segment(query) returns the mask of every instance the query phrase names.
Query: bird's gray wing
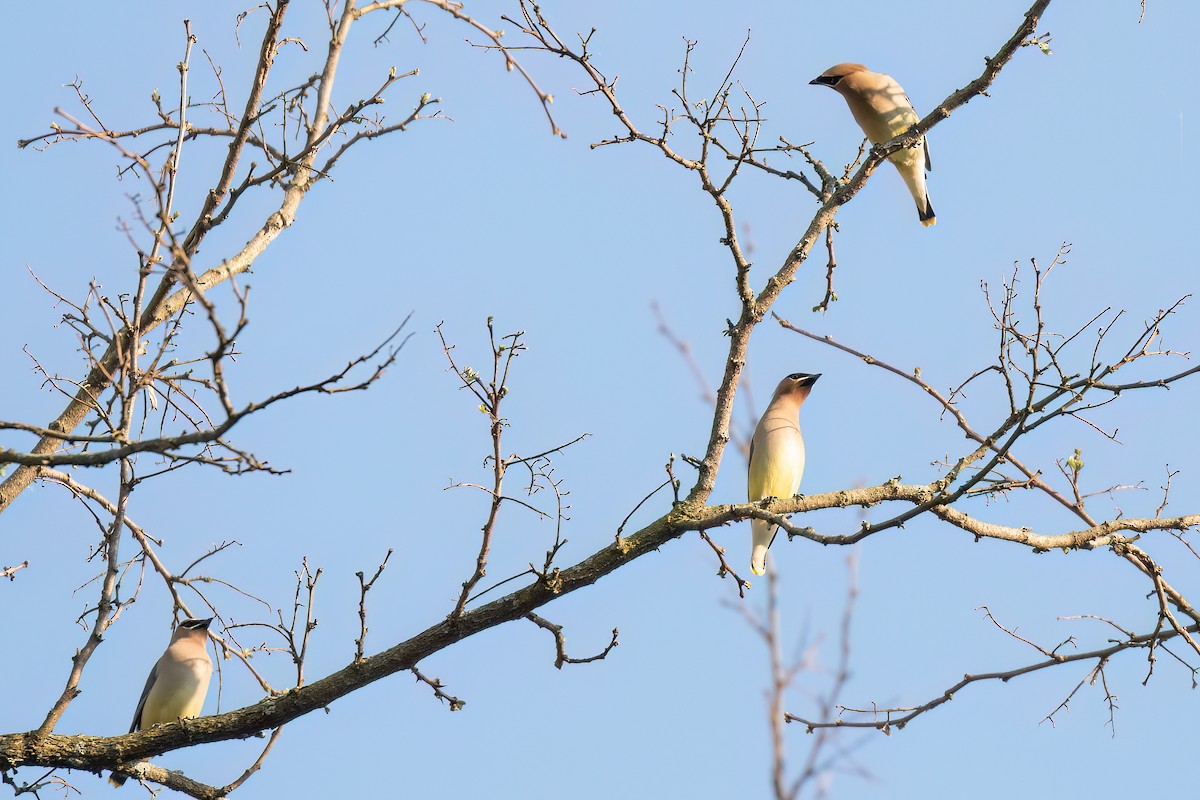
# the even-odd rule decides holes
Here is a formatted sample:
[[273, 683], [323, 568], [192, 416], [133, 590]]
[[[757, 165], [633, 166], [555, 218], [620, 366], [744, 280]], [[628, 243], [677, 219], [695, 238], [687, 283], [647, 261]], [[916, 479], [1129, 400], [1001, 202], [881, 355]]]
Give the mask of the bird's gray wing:
[[[754, 446], [754, 439], [751, 438], [748, 457], [748, 472], [749, 470], [749, 465], [753, 462]], [[776, 526], [772, 536], [771, 540], [768, 544], [768, 549], [770, 548], [780, 528]]]
[[129, 731], [131, 733], [137, 731], [140, 726], [140, 721], [147, 699], [152, 687], [156, 681], [159, 665], [157, 661], [150, 672], [138, 702]]
[[[925, 171], [929, 173], [932, 169], [932, 164], [929, 152], [928, 139], [926, 138], [923, 142], [923, 146], [925, 158]], [[908, 103], [909, 107], [916, 113], [915, 108], [906, 94], [904, 96], [904, 101]], [[920, 118], [919, 112], [917, 115]]]

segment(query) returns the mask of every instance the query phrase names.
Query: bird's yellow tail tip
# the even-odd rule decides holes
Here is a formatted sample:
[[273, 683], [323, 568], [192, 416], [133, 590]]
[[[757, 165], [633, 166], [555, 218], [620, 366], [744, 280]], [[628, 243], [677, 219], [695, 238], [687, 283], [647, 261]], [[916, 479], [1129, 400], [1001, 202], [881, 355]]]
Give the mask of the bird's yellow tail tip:
[[928, 227], [934, 226], [936, 223], [936, 217], [929, 217], [931, 218], [921, 220], [923, 226]]

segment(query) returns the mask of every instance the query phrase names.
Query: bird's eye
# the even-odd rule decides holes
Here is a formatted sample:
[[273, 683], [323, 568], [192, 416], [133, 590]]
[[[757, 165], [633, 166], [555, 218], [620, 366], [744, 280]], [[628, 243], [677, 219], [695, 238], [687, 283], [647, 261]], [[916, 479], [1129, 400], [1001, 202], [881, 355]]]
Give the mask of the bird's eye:
[[793, 373], [787, 376], [789, 380], [799, 380], [807, 376], [806, 374], [797, 372], [798, 373]]

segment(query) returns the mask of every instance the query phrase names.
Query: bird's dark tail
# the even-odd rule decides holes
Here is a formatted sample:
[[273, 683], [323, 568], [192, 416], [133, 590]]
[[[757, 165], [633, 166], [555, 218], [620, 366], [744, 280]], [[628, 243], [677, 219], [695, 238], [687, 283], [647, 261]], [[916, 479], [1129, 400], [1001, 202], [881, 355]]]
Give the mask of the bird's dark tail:
[[924, 208], [919, 210], [919, 218], [921, 222], [926, 228], [936, 224], [936, 216], [928, 197], [926, 195]]
[[120, 773], [112, 772], [108, 780], [111, 785], [119, 789], [128, 780], [128, 776]]

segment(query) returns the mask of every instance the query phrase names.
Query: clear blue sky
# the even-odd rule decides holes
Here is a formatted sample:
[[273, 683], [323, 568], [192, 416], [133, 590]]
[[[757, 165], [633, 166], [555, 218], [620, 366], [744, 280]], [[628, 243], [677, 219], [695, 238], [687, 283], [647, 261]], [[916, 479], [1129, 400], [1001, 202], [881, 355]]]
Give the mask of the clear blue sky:
[[[250, 274], [250, 320], [230, 375], [239, 403], [324, 376], [375, 344], [412, 310], [411, 338], [394, 369], [368, 393], [298, 400], [239, 425], [232, 439], [290, 474], [234, 478], [195, 468], [138, 487], [130, 516], [166, 542], [162, 556], [179, 568], [224, 539], [243, 545], [212, 560], [208, 571], [286, 609], [301, 556], [323, 569], [308, 676], [319, 677], [349, 661], [357, 632], [357, 578], [395, 547], [390, 567], [372, 592], [368, 651], [379, 651], [445, 617], [470, 570], [486, 498], [450, 482], [486, 480], [487, 421], [447, 372], [434, 327], [439, 321], [465, 363], [483, 369], [488, 315], [500, 331], [526, 330], [528, 347], [510, 381], [506, 450], [529, 454], [590, 433], [555, 462], [572, 504], [562, 562], [574, 563], [610, 542], [620, 521], [661, 478], [669, 453], [702, 454], [711, 417], [687, 368], [656, 330], [656, 302], [715, 388], [725, 355], [724, 320], [738, 313], [719, 217], [693, 177], [645, 146], [587, 147], [620, 131], [568, 62], [523, 54], [570, 138], [554, 139], [531, 92], [491, 54], [467, 46], [468, 30], [429, 8], [426, 46], [403, 24], [378, 48], [362, 23], [342, 63], [335, 107], [368, 95], [389, 69], [422, 71], [389, 94], [388, 113], [402, 115], [427, 91], [448, 116], [352, 151]], [[884, 168], [840, 215], [838, 302], [827, 316], [810, 313], [823, 291], [823, 261], [815, 257], [775, 306], [778, 314], [950, 387], [993, 359], [996, 335], [979, 286], [1074, 243], [1044, 295], [1052, 326], [1070, 331], [1106, 306], [1125, 310], [1123, 334], [1196, 287], [1195, 41], [1200, 7], [1172, 1], [1110, 3], [1054, 2], [1044, 20], [1054, 55], [1024, 48], [994, 86], [933, 131], [930, 190], [939, 225], [923, 230], [898, 175]], [[290, 725], [264, 769], [236, 794], [242, 799], [384, 792], [423, 797], [768, 797], [767, 654], [736, 609], [762, 607], [761, 585], [741, 602], [702, 541], [687, 537], [542, 610], [566, 629], [572, 655], [591, 655], [620, 627], [621, 644], [605, 662], [554, 670], [550, 635], [523, 621], [486, 632], [421, 664], [468, 705], [453, 715], [407, 674], [393, 676]], [[93, 278], [113, 295], [130, 289], [137, 261], [117, 223], [132, 219], [134, 182], [115, 180], [115, 153], [96, 143], [17, 151], [13, 142], [46, 129], [77, 75], [109, 128], [149, 123], [151, 91], [174, 95], [186, 16], [240, 107], [264, 15], [251, 14], [234, 42], [235, 5], [122, 3], [10, 8], [8, 112], [0, 120], [9, 202], [4, 216], [0, 418], [45, 424], [62, 404], [32, 368], [31, 353], [52, 372], [79, 377], [82, 361], [53, 301], [28, 273], [75, 300]], [[750, 30], [738, 78], [765, 105], [764, 141], [808, 142], [831, 167], [850, 161], [862, 137], [839, 97], [807, 82], [833, 63], [856, 60], [897, 77], [921, 112], [971, 80], [1022, 19], [1027, 2], [579, 3], [546, 0], [542, 9], [563, 35], [595, 28], [593, 55], [638, 123], [650, 129], [677, 82], [685, 37], [696, 40], [695, 85], [716, 86]], [[1056, 618], [1096, 613], [1141, 632], [1154, 627], [1147, 585], [1108, 552], [1035, 555], [922, 519], [861, 545], [851, 679], [840, 699], [850, 705], [924, 703], [969, 672], [1016, 668], [1037, 655], [990, 626], [980, 605], [1037, 642], [1104, 646], [1109, 634], [1100, 623]], [[864, 732], [841, 740], [870, 779], [837, 772], [829, 793], [840, 798], [1115, 796], [1175, 791], [1192, 756], [1193, 694], [1188, 673], [1163, 656], [1145, 688], [1145, 660], [1129, 653], [1107, 671], [1119, 701], [1114, 738], [1101, 691], [1085, 687], [1053, 725], [1039, 723], [1087, 673], [1083, 664], [967, 691], [891, 738]], [[747, 377], [759, 404], [784, 373], [823, 372], [802, 420], [809, 454], [804, 493], [936, 476], [931, 463], [968, 452], [955, 426], [909, 385], [767, 322], [752, 343]], [[86, 632], [72, 621], [93, 603], [95, 523], [59, 486], [34, 486], [0, 519], [0, 566], [29, 559], [31, 567], [0, 586], [4, 732], [35, 728], [57, 695]], [[1141, 488], [1093, 499], [1096, 516], [1153, 516], [1167, 468], [1178, 469], [1168, 513], [1195, 513], [1200, 502], [1196, 385], [1128, 395], [1096, 416], [1120, 445], [1079, 424], [1048, 425], [1020, 454], [1050, 476], [1075, 447], [1084, 450], [1086, 490], [1138, 483]], [[107, 635], [59, 732], [107, 735], [124, 732], [146, 673], [169, 637], [170, 601], [150, 577], [140, 598]], [[849, 551], [777, 541], [787, 651], [816, 646], [820, 665], [834, 663]], [[815, 204], [799, 186], [746, 175], [730, 198], [753, 243], [753, 283], [759, 288], [804, 230]], [[490, 579], [541, 561], [554, 529], [512, 507], [499, 525]], [[258, 741], [173, 752], [159, 761], [208, 783], [228, 782], [255, 758]], [[982, 519], [1055, 533], [1079, 527], [1068, 515], [1033, 496], [970, 505]], [[311, 50], [284, 49], [275, 88], [315, 72], [323, 54], [319, 3], [296, 3], [288, 19]], [[187, 150], [179, 201], [185, 221], [199, 207], [223, 146]], [[1198, 564], [1167, 533], [1143, 539], [1184, 594], [1200, 592]], [[230, 710], [260, 699], [254, 682], [230, 662], [205, 711]], [[253, 213], [212, 236], [196, 266], [211, 267], [262, 223]], [[993, 427], [1004, 409], [995, 383], [971, 391], [963, 407], [980, 429]], [[1196, 308], [1187, 306], [1166, 328], [1165, 345], [1186, 352], [1200, 345]], [[787, 709], [808, 716], [829, 672], [802, 672]], [[743, 463], [729, 451], [712, 501], [744, 499]], [[748, 524], [714, 532], [738, 566], [748, 559]], [[263, 606], [212, 590], [234, 621], [262, 619]], [[804, 520], [827, 534], [855, 528], [857, 514], [826, 512]], [[210, 97], [216, 84], [197, 50], [191, 97]], [[801, 764], [812, 739], [791, 725], [788, 758]], [[286, 686], [291, 662], [259, 656], [258, 667]], [[115, 496], [114, 472], [79, 472], [80, 478]], [[499, 28], [498, 9], [515, 14], [515, 3], [467, 9]], [[667, 508], [660, 494], [630, 524], [650, 522]], [[108, 791], [89, 775], [71, 776], [83, 791]], [[696, 138], [680, 128], [678, 147], [694, 153]], [[736, 417], [753, 417], [743, 392]]]

